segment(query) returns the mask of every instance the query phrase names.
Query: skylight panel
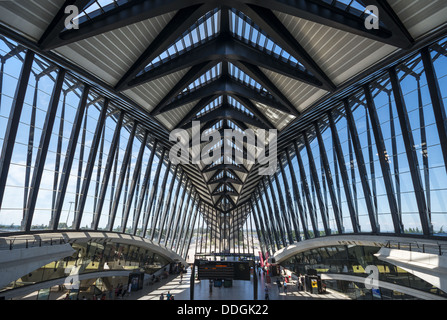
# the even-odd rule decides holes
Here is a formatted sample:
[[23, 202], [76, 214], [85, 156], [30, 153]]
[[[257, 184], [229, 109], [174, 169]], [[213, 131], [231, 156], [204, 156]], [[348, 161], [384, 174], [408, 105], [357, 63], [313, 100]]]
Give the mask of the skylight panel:
[[268, 93], [268, 91], [264, 88], [257, 82], [237, 67], [231, 63], [229, 63], [229, 74], [235, 79], [256, 90], [260, 92]]
[[144, 70], [139, 73], [139, 75], [146, 72], [164, 62], [176, 57], [197, 46], [215, 37], [219, 32], [219, 25], [217, 22], [220, 15], [220, 10], [216, 9], [210, 11], [199, 19], [178, 39], [168, 49], [146, 66]]
[[244, 133], [245, 130], [239, 127], [236, 123], [231, 120], [227, 120], [227, 123], [229, 127], [233, 129], [242, 133]]
[[322, 2], [332, 7], [334, 7], [350, 13], [358, 17], [363, 15], [365, 11], [366, 7], [360, 1], [350, 0], [319, 0]]
[[107, 12], [133, 0], [95, 0], [89, 2], [86, 7], [82, 9], [76, 19], [79, 19], [80, 24], [84, 22], [92, 19]]
[[222, 105], [223, 100], [222, 96], [220, 96], [217, 98], [200, 111], [196, 114], [196, 117], [203, 115], [215, 109]]
[[187, 87], [184, 89], [182, 93], [189, 92], [190, 92], [199, 88], [215, 80], [221, 75], [222, 69], [222, 63], [220, 63], [215, 66], [203, 74]]
[[297, 59], [293, 57], [273, 41], [248, 17], [241, 12], [234, 9], [230, 10], [230, 30], [236, 38], [245, 42], [246, 43], [251, 45], [262, 51], [274, 56], [279, 59], [295, 67], [299, 65], [300, 68], [305, 69], [303, 65], [299, 63]]
[[180, 40], [176, 42], [175, 45], [177, 51], [180, 52], [185, 49], [184, 45], [182, 40]]
[[254, 116], [249, 110], [238, 101], [232, 97], [230, 96], [229, 95], [228, 100], [229, 104], [236, 108], [237, 109], [251, 116]]

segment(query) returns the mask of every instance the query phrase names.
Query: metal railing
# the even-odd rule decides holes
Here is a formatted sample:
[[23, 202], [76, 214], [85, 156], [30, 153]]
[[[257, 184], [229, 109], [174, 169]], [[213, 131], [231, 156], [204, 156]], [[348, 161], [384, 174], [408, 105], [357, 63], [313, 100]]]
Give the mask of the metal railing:
[[63, 237], [44, 239], [40, 238], [36, 238], [12, 238], [4, 239], [4, 242], [0, 242], [0, 250], [10, 250], [22, 248], [28, 248], [48, 246], [66, 244], [67, 242]]
[[447, 244], [424, 243], [416, 242], [417, 241], [410, 242], [398, 241], [400, 242], [392, 241], [388, 241], [385, 247], [392, 249], [404, 250], [412, 252], [417, 252], [431, 254], [436, 254], [440, 256], [447, 255]]

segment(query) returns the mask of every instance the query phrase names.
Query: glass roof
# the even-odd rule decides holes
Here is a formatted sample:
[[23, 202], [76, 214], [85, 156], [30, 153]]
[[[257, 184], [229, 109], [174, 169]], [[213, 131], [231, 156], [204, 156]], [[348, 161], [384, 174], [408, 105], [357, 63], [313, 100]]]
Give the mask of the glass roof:
[[222, 63], [218, 63], [217, 65], [213, 67], [198, 78], [182, 91], [182, 94], [185, 93], [193, 91], [215, 80], [221, 76], [222, 70]]
[[196, 114], [196, 117], [198, 117], [207, 113], [211, 111], [216, 109], [222, 105], [223, 101], [223, 97], [221, 96], [218, 97], [205, 107]]
[[268, 91], [257, 82], [239, 68], [234, 65], [235, 64], [229, 63], [229, 72], [230, 76], [231, 76], [238, 81], [243, 83], [248, 86], [260, 92], [268, 93]]
[[178, 56], [195, 47], [215, 37], [220, 31], [220, 10], [216, 8], [203, 16], [180, 37], [177, 41], [145, 67], [139, 74], [146, 72], [171, 59]]
[[361, 3], [360, 1], [348, 0], [321, 0], [319, 1], [330, 5], [348, 12], [357, 16], [361, 16], [365, 13], [366, 6]]
[[253, 116], [254, 116], [252, 112], [247, 109], [247, 108], [234, 98], [230, 96], [229, 95], [228, 100], [229, 104], [236, 108], [238, 110], [248, 115]]
[[230, 31], [235, 37], [256, 48], [271, 55], [273, 55], [278, 58], [294, 67], [298, 67], [304, 70], [304, 66], [296, 59], [269, 38], [267, 34], [258, 27], [251, 19], [241, 12], [232, 8], [230, 11]]
[[79, 19], [80, 24], [84, 22], [92, 19], [105, 13], [122, 5], [132, 1], [133, 0], [92, 0], [83, 9], [76, 18]]

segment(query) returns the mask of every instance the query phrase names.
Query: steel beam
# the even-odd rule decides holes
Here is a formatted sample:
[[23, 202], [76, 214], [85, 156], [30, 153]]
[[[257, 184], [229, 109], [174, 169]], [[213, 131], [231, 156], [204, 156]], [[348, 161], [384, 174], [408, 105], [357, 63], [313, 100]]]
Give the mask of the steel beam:
[[406, 27], [387, 0], [368, 0], [368, 5], [375, 5], [379, 10], [379, 15], [380, 21], [382, 21], [388, 29], [392, 32], [394, 41], [396, 46], [401, 46], [404, 48], [410, 48], [415, 41], [414, 39]]
[[420, 170], [412, 131], [409, 117], [407, 112], [406, 105], [395, 66], [389, 70], [389, 73], [392, 86], [401, 129], [404, 142], [414, 189], [416, 199], [422, 227], [424, 235], [433, 235], [433, 229], [428, 212], [422, 181], [420, 174]]
[[291, 222], [294, 228], [296, 241], [301, 241], [300, 234], [299, 223], [299, 219], [297, 214], [293, 205], [293, 200], [290, 189], [283, 163], [279, 158], [278, 160], [280, 169], [282, 177], [283, 177], [283, 186], [284, 192], [286, 195], [287, 206], [290, 213], [291, 218]]
[[402, 222], [402, 218], [400, 214], [395, 196], [395, 191], [393, 185], [388, 153], [386, 149], [385, 142], [380, 124], [380, 121], [378, 115], [369, 85], [365, 85], [364, 90], [370, 119], [378, 154], [380, 165], [381, 165], [382, 173], [390, 209], [396, 235], [404, 233], [404, 228]]
[[115, 156], [117, 149], [119, 139], [124, 118], [124, 113], [122, 110], [119, 114], [117, 122], [115, 128], [114, 136], [113, 136], [109, 151], [105, 169], [100, 193], [95, 213], [94, 214], [93, 229], [97, 230], [99, 223], [104, 203], [105, 197], [108, 187], [110, 178]]
[[133, 78], [158, 56], [168, 49], [171, 45], [175, 43], [177, 39], [181, 37], [183, 33], [205, 14], [213, 8], [211, 6], [203, 4], [197, 4], [179, 10], [166, 26], [157, 36], [135, 62], [132, 66], [120, 80], [115, 87], [115, 89], [121, 91], [126, 87], [127, 82]]
[[335, 5], [329, 5], [324, 2], [318, 3], [306, 0], [300, 1], [278, 0], [270, 1], [260, 4], [256, 1], [250, 0], [249, 3], [253, 3], [257, 5], [297, 17], [344, 31], [397, 47], [404, 48], [408, 48], [410, 44], [406, 38], [402, 37], [398, 34], [393, 34], [392, 29], [382, 27], [377, 30], [374, 29], [370, 30], [366, 29], [365, 22], [365, 18], [362, 14], [356, 15], [339, 8]]
[[353, 204], [351, 190], [349, 186], [349, 179], [348, 174], [343, 155], [343, 153], [335, 122], [333, 118], [332, 112], [328, 112], [328, 117], [332, 135], [333, 141], [333, 145], [338, 163], [345, 193], [346, 198], [354, 233], [358, 233], [362, 230], [358, 221], [358, 217]]
[[346, 98], [344, 101], [344, 108], [345, 108], [348, 127], [351, 134], [351, 137], [357, 162], [357, 168], [359, 172], [366, 204], [371, 225], [372, 231], [373, 233], [377, 234], [380, 232], [380, 228], [375, 211], [374, 210], [371, 193], [371, 189], [368, 180], [369, 180], [364, 160], [362, 148], [353, 116], [349, 102]]
[[302, 186], [307, 202], [307, 206], [309, 211], [309, 215], [314, 233], [315, 238], [320, 236], [317, 223], [315, 209], [312, 202], [309, 185], [306, 174], [304, 166], [300, 152], [300, 150], [296, 141], [294, 141], [293, 144], [295, 149], [295, 153], [297, 158]]
[[[178, 244], [180, 240], [179, 233], [180, 229], [184, 226], [193, 191], [192, 183], [190, 179], [189, 180], [187, 176], [187, 183], [186, 181], [182, 199], [183, 199], [180, 207], [178, 210], [178, 216], [173, 229], [168, 231], [172, 232], [172, 237], [171, 244], [169, 247], [172, 251], [174, 245]], [[188, 189], [188, 185], [190, 190], [190, 191], [186, 192]]]
[[238, 8], [242, 11], [262, 30], [271, 37], [271, 39], [279, 45], [283, 49], [297, 59], [311, 73], [322, 82], [322, 89], [332, 91], [336, 89], [335, 85], [332, 81], [295, 38], [291, 33], [281, 22], [273, 12], [274, 11], [259, 6], [247, 4], [249, 5], [242, 5]]
[[218, 95], [233, 94], [245, 97], [256, 101], [271, 107], [285, 113], [290, 113], [290, 110], [280, 102], [270, 95], [263, 95], [255, 89], [249, 87], [230, 77], [222, 75], [220, 78], [212, 82], [189, 93], [180, 96], [172, 102], [167, 105], [163, 108], [163, 111], [174, 109], [186, 104], [208, 97]]
[[169, 74], [209, 61], [222, 62], [225, 69], [227, 62], [231, 62], [244, 61], [306, 83], [319, 88], [323, 88], [323, 83], [307, 72], [300, 70], [285, 62], [255, 48], [233, 37], [221, 35], [190, 50], [185, 54], [179, 55], [160, 65], [137, 76], [128, 82], [126, 88], [127, 89], [149, 82]]
[[87, 99], [90, 92], [90, 86], [85, 85], [83, 90], [82, 95], [74, 121], [65, 157], [64, 166], [62, 172], [57, 195], [56, 202], [54, 209], [54, 218], [51, 222], [50, 228], [53, 230], [57, 230], [60, 218], [68, 185], [68, 181], [70, 180], [70, 174], [73, 163], [74, 158], [76, 151], [79, 135], [87, 106]]
[[273, 96], [285, 106], [289, 109], [289, 113], [297, 117], [300, 115], [296, 108], [290, 101], [278, 88], [264, 73], [258, 66], [246, 61], [233, 61], [232, 63], [250, 77], [257, 82]]
[[321, 187], [313, 154], [307, 135], [307, 132], [304, 131], [302, 134], [307, 152], [309, 164], [310, 172], [312, 176], [312, 180], [316, 191], [318, 204], [319, 204], [320, 212], [322, 219], [323, 224], [325, 231], [325, 235], [328, 236], [332, 234], [329, 224], [329, 219], [327, 215], [326, 207], [321, 193]]
[[207, 96], [201, 99], [183, 118], [176, 126], [177, 128], [190, 123], [195, 116], [203, 109], [211, 103], [218, 98], [218, 95], [210, 95], [212, 96]]
[[155, 107], [151, 112], [151, 115], [155, 116], [163, 112], [170, 111], [164, 108], [167, 104], [181, 94], [183, 90], [189, 86], [193, 82], [218, 64], [218, 62], [214, 61], [205, 61], [194, 66], [187, 72], [163, 98]]
[[[186, 192], [190, 183], [190, 181], [187, 176], [187, 173], [185, 176], [185, 183], [184, 185], [182, 194], [180, 198], [180, 203], [177, 207], [176, 205], [175, 219], [173, 219], [171, 225], [169, 225], [167, 229], [166, 242], [166, 246], [168, 246], [167, 244], [172, 234], [173, 236], [176, 235], [176, 231], [178, 227], [178, 225], [180, 221], [185, 200], [187, 196], [187, 192]], [[173, 238], [170, 243], [173, 244], [174, 240]]]
[[292, 162], [289, 154], [290, 150], [288, 148], [285, 153], [290, 174], [292, 181], [293, 191], [294, 189], [295, 200], [297, 203], [299, 212], [298, 212], [301, 220], [301, 224], [303, 229], [305, 240], [310, 239], [310, 235], [308, 230], [306, 213], [303, 206], [296, 177]]
[[[177, 180], [177, 176], [178, 170], [181, 166], [177, 165], [174, 171], [173, 175], [171, 179], [172, 180], [169, 189], [168, 194], [165, 199], [164, 204], [160, 210], [164, 210], [161, 213], [160, 221], [159, 226], [159, 232], [157, 238], [157, 242], [159, 243], [161, 242], [161, 238], [166, 221], [168, 213], [168, 209], [169, 211], [174, 188], [174, 186]], [[180, 178], [178, 184], [179, 185], [181, 184], [181, 180], [183, 177], [183, 170]]]
[[276, 128], [272, 123], [255, 105], [250, 99], [241, 96], [235, 95], [229, 95], [232, 97], [241, 104], [253, 114], [258, 120], [262, 122], [269, 128], [276, 129]]
[[[46, 50], [51, 50], [78, 41], [114, 30], [168, 13], [182, 9], [195, 4], [200, 3], [200, 1], [171, 0], [155, 1], [135, 0], [119, 6], [90, 20], [84, 21], [80, 20], [79, 28], [65, 31], [57, 34], [58, 36], [53, 38], [49, 38], [49, 42], [45, 47]], [[57, 31], [62, 31], [63, 27]]]
[[[110, 99], [106, 98], [102, 107], [97, 124], [94, 137], [92, 143], [83, 182], [80, 201], [78, 205], [78, 210], [77, 219], [75, 220], [74, 229], [79, 230], [83, 215], [86, 201], [88, 196], [88, 192], [94, 168], [95, 161], [100, 144], [102, 134], [109, 105], [109, 100]], [[57, 224], [53, 225], [53, 231], [57, 226]]]
[[[137, 185], [137, 181], [138, 181], [141, 174], [141, 170], [144, 152], [147, 147], [148, 133], [145, 129], [144, 134], [143, 139], [142, 139], [140, 148], [134, 170], [131, 184], [129, 192], [129, 196], [125, 205], [121, 233], [125, 233], [128, 220], [133, 199], [135, 194], [135, 190]], [[144, 198], [144, 194], [142, 194], [140, 198]]]
[[424, 66], [426, 76], [434, 113], [439, 136], [444, 160], [444, 165], [447, 172], [447, 119], [445, 106], [438, 79], [430, 53], [430, 49], [428, 47], [421, 50], [421, 55]]
[[[278, 210], [276, 205], [276, 201], [272, 200], [274, 206], [272, 206], [272, 203], [268, 194], [267, 186], [264, 180], [265, 179], [261, 179], [261, 183], [260, 184], [262, 187], [264, 191], [265, 201], [266, 202], [271, 224], [272, 229], [273, 229], [276, 236], [278, 249], [282, 248], [281, 247], [281, 243], [284, 247], [286, 247], [286, 243], [284, 234], [281, 226], [281, 222], [278, 214]], [[270, 192], [274, 192], [271, 189]], [[278, 236], [278, 232], [279, 230], [279, 234]]]
[[58, 38], [60, 33], [65, 28], [65, 22], [68, 17], [68, 14], [64, 12], [68, 6], [74, 6], [81, 10], [91, 1], [89, 0], [65, 0], [64, 4], [61, 7], [51, 22], [48, 26], [43, 34], [40, 38], [37, 44], [44, 50], [48, 50], [49, 46], [52, 42], [56, 42]]
[[[283, 191], [280, 186], [278, 174], [278, 172], [277, 172], [274, 177], [277, 190], [279, 199], [279, 201], [281, 212], [279, 212], [279, 215], [282, 215], [284, 219], [283, 220], [283, 226], [284, 224], [287, 232], [287, 237], [289, 244], [289, 245], [293, 243], [293, 239], [290, 227], [291, 223], [288, 218], [287, 211], [288, 213], [288, 211], [285, 204], [284, 199], [281, 193]], [[273, 184], [272, 184], [270, 176], [267, 176], [272, 193], [274, 196], [273, 188]]]
[[[265, 125], [265, 124], [254, 117], [252, 117], [228, 104], [224, 104], [216, 109], [198, 117], [194, 117], [193, 121], [199, 121], [203, 123], [206, 123], [213, 120], [235, 120], [235, 119], [244, 123], [249, 124], [258, 128], [266, 130], [274, 129]], [[208, 129], [207, 127], [204, 127], [203, 130]]]
[[158, 185], [160, 178], [160, 174], [166, 152], [167, 152], [165, 148], [162, 148], [162, 153], [161, 153], [153, 181], [152, 185], [151, 192], [148, 203], [143, 219], [143, 228], [141, 236], [146, 237], [147, 228], [149, 223], [150, 217], [155, 199], [156, 196], [158, 192]]
[[[195, 213], [194, 214], [194, 218], [190, 229], [191, 231], [189, 235], [189, 239], [186, 241], [185, 242], [183, 247], [182, 248], [181, 253], [182, 251], [182, 257], [185, 259], [187, 257], [187, 253], [191, 243], [194, 227], [198, 216], [200, 215], [199, 207], [200, 203], [200, 200], [196, 207]], [[193, 204], [192, 208], [192, 210], [194, 206]], [[185, 236], [185, 241], [186, 239], [186, 234]]]
[[109, 221], [107, 229], [112, 232], [115, 221], [116, 215], [118, 209], [119, 203], [121, 197], [121, 193], [124, 183], [125, 177], [129, 175], [126, 174], [129, 164], [132, 152], [136, 130], [138, 126], [138, 122], [134, 122], [131, 130], [124, 156], [122, 162], [119, 177], [112, 208], [109, 218]]
[[[155, 208], [153, 209], [155, 210], [152, 221], [151, 226], [151, 232], [149, 237], [148, 237], [152, 242], [155, 236], [155, 230], [158, 222], [159, 216], [160, 211], [162, 206], [167, 185], [167, 181], [170, 171], [172, 164], [169, 160], [162, 183], [161, 193], [162, 194], [158, 195], [158, 200]], [[176, 166], [177, 170], [178, 166]], [[174, 177], [173, 175], [173, 179], [175, 179]]]
[[[260, 209], [259, 213], [260, 212], [262, 212], [264, 220], [264, 225], [266, 226], [267, 232], [271, 241], [272, 248], [273, 250], [276, 245], [276, 250], [279, 250], [280, 248], [278, 237], [276, 230], [275, 231], [273, 220], [269, 210], [268, 212], [260, 189], [261, 185], [262, 184], [259, 184], [256, 189], [256, 190], [259, 195], [259, 202], [261, 206], [256, 208]], [[258, 206], [258, 201], [255, 201], [256, 205]], [[254, 196], [256, 196], [256, 193], [254, 193]]]
[[22, 111], [26, 93], [31, 73], [34, 58], [34, 54], [31, 50], [27, 50], [18, 81], [14, 97], [13, 103], [11, 107], [5, 132], [0, 159], [0, 207], [1, 207], [9, 171], [12, 156]]
[[141, 195], [139, 199], [138, 200], [138, 204], [136, 208], [136, 213], [135, 222], [134, 222], [132, 234], [135, 235], [137, 234], [138, 224], [143, 207], [145, 199], [147, 196], [152, 170], [152, 166], [154, 158], [156, 153], [158, 142], [156, 139], [154, 142], [149, 160], [147, 164], [145, 173], [142, 184], [141, 191]]
[[[31, 229], [32, 223], [42, 176], [44, 170], [46, 158], [56, 116], [63, 85], [66, 73], [66, 70], [60, 69], [55, 83], [47, 111], [39, 145], [39, 148], [36, 155], [36, 160], [33, 172], [28, 198], [24, 219], [24, 230], [28, 233]], [[85, 105], [86, 98], [89, 88], [85, 89], [76, 116], [74, 127], [77, 127], [77, 132], [72, 132], [72, 137], [76, 143], [82, 121]], [[67, 153], [67, 158], [71, 155]]]
[[339, 205], [337, 201], [332, 173], [330, 167], [329, 162], [324, 143], [321, 133], [320, 128], [317, 123], [314, 123], [314, 127], [318, 142], [320, 152], [320, 156], [322, 160], [323, 164], [324, 171], [326, 176], [327, 182], [328, 187], [335, 219], [336, 220], [337, 228], [339, 234], [343, 234], [344, 232], [343, 224], [342, 220], [342, 216]]
[[[261, 228], [260, 224], [257, 219], [256, 214], [253, 210], [254, 207], [252, 207], [253, 219], [255, 223], [256, 230], [260, 245], [261, 252], [271, 252], [270, 248], [269, 250], [269, 245], [267, 241], [266, 241], [264, 237], [264, 233]], [[252, 203], [250, 201], [250, 205], [252, 206]]]

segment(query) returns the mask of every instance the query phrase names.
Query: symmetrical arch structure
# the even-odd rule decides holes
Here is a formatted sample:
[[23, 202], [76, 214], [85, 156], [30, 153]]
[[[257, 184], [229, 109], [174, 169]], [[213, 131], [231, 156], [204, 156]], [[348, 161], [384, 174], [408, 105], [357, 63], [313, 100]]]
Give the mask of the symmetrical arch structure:
[[[271, 255], [297, 242], [334, 235], [365, 234], [444, 240], [447, 217], [447, 150], [446, 89], [447, 51], [446, 6], [444, 1], [351, 0], [256, 1], [246, 0], [144, 1], [137, 0], [0, 1], [0, 107], [0, 225], [8, 233], [103, 231], [143, 237], [186, 260], [192, 239], [197, 252], [255, 252], [255, 238], [261, 252]], [[250, 128], [257, 136], [264, 130], [277, 130], [276, 171], [266, 177], [257, 173], [264, 165], [247, 161], [247, 157], [259, 154], [263, 149], [237, 139]], [[187, 161], [200, 155], [221, 152], [226, 144], [233, 152], [223, 153], [211, 163], [198, 162], [174, 163], [169, 154], [176, 141], [169, 134], [179, 128], [189, 133]], [[219, 139], [194, 142], [194, 133], [206, 135], [217, 130]], [[368, 27], [367, 20], [379, 18], [379, 29]], [[371, 4], [379, 11], [372, 15], [366, 8]], [[193, 122], [200, 122], [200, 132], [194, 132]]]

